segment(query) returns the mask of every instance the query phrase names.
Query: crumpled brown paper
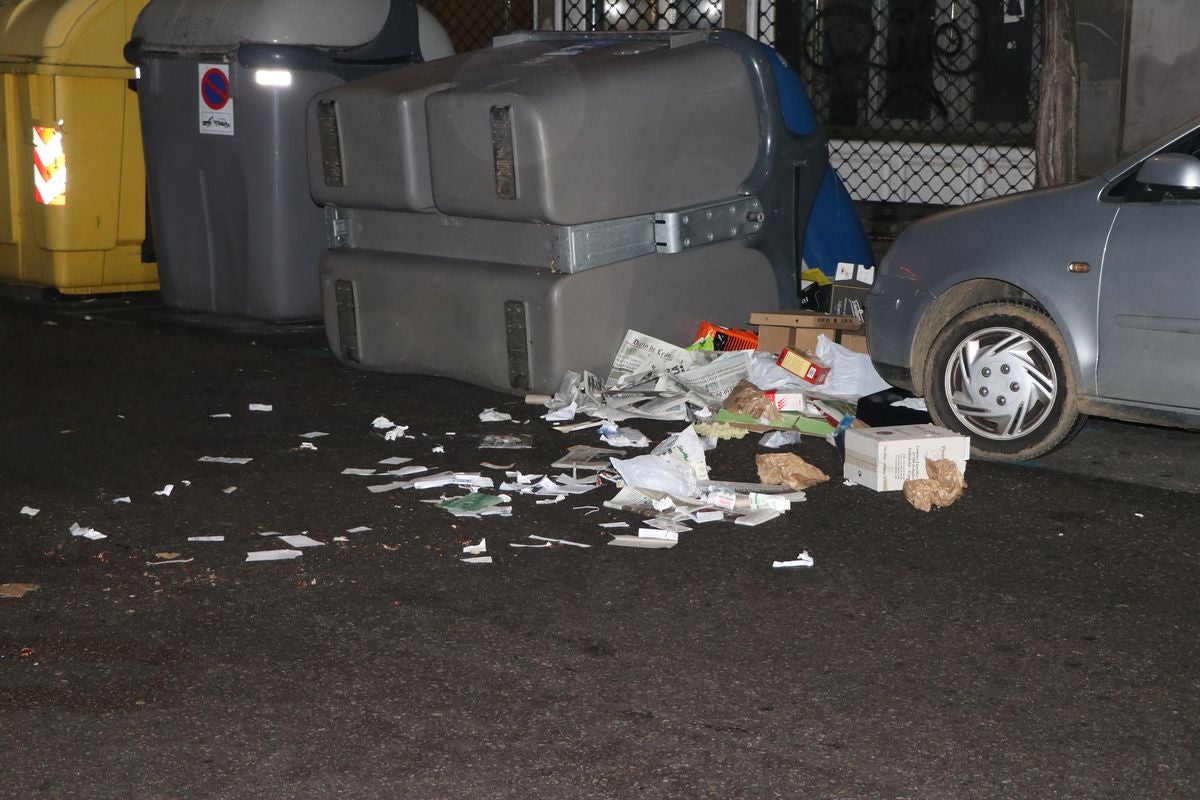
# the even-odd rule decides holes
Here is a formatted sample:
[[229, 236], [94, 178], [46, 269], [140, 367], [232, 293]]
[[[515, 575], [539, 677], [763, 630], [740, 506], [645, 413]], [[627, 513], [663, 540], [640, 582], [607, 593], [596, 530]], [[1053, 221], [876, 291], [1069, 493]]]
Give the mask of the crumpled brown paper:
[[765, 484], [785, 485], [797, 491], [802, 491], [815, 485], [829, 480], [829, 475], [792, 453], [757, 454], [756, 461], [759, 478]]
[[6, 583], [0, 585], [0, 597], [19, 598], [23, 596], [30, 591], [34, 591], [40, 588], [40, 584], [30, 583]]
[[723, 408], [733, 413], [747, 415], [760, 420], [765, 419], [771, 423], [779, 422], [781, 418], [780, 412], [773, 402], [767, 398], [759, 387], [746, 379], [741, 379], [727, 397], [723, 404]]
[[966, 486], [963, 475], [954, 461], [947, 459], [934, 460], [926, 458], [927, 479], [909, 479], [904, 482], [903, 491], [906, 498], [916, 509], [927, 512], [933, 507], [945, 507], [952, 504], [961, 497]]

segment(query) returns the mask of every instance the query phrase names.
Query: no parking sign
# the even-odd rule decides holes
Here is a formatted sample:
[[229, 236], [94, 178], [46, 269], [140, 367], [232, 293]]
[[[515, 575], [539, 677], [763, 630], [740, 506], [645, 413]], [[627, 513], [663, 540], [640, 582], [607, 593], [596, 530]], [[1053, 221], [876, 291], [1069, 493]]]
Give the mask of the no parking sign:
[[199, 80], [198, 93], [199, 115], [199, 130], [201, 134], [234, 135], [234, 103], [231, 93], [228, 64], [198, 64]]

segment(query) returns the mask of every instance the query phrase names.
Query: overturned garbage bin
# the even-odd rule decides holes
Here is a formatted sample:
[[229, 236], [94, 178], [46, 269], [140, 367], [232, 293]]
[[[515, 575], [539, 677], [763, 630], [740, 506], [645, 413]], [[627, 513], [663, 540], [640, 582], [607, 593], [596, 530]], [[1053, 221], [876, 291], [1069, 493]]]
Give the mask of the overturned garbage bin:
[[[410, 0], [248, 0], [151, 0], [137, 20], [125, 56], [141, 70], [138, 86], [163, 300], [171, 308], [281, 322], [318, 318], [322, 314], [316, 264], [326, 245], [322, 213], [309, 196], [305, 163], [304, 113], [311, 95], [348, 80], [421, 60], [420, 38], [433, 43], [427, 59], [452, 53], [434, 17]], [[420, 28], [436, 28], [423, 37]]]
[[508, 393], [553, 391], [567, 369], [605, 373], [628, 328], [674, 343], [690, 342], [702, 319], [741, 325], [754, 312], [794, 306], [805, 221], [828, 162], [821, 134], [793, 135], [784, 123], [767, 48], [732, 30], [639, 34], [522, 33], [496, 38], [492, 48], [363, 79], [315, 96], [308, 114], [309, 167], [312, 196], [325, 207], [332, 249], [320, 261], [326, 331], [333, 351], [344, 362], [369, 370], [442, 375]]
[[46, 287], [68, 295], [147, 290], [158, 287], [152, 250], [146, 240], [146, 190], [136, 95], [129, 87], [135, 71], [121, 58], [131, 20], [146, 0], [25, 0], [0, 4], [0, 94], [6, 131], [0, 164], [5, 190], [0, 196], [0, 281]]

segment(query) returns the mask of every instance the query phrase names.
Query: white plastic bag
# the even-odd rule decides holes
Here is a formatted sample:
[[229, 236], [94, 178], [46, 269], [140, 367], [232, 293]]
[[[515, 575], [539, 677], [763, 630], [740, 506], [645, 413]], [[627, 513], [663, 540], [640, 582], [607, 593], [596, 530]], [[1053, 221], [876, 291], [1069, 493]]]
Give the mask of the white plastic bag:
[[651, 455], [643, 455], [624, 460], [615, 458], [609, 459], [627, 486], [660, 491], [679, 497], [694, 497], [698, 495], [699, 489], [695, 475], [688, 466], [663, 456]]
[[815, 389], [820, 394], [844, 398], [858, 398], [891, 388], [889, 384], [880, 377], [867, 354], [857, 353], [831, 341], [823, 334], [818, 337], [815, 353], [816, 358], [829, 366], [830, 370], [824, 382]]

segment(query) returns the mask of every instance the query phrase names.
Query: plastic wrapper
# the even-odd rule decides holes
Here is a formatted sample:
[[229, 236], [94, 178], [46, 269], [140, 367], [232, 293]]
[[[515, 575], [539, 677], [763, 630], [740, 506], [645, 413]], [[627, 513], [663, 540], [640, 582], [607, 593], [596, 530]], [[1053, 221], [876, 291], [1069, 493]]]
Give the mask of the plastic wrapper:
[[763, 483], [787, 486], [797, 491], [802, 491], [829, 480], [829, 476], [819, 469], [793, 453], [770, 453], [756, 455], [756, 461], [759, 478]]
[[941, 508], [951, 505], [961, 497], [966, 486], [964, 477], [955, 462], [949, 459], [934, 460], [926, 458], [927, 478], [906, 480], [902, 489], [907, 500], [917, 509], [926, 512], [935, 507]]

